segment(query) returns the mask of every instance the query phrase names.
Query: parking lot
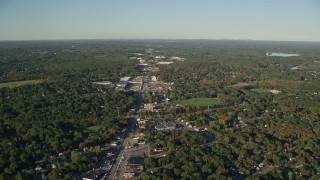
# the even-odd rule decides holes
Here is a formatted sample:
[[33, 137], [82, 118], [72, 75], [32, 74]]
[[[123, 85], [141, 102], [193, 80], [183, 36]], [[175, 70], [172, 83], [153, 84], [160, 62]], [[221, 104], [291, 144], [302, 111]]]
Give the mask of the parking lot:
[[[114, 177], [114, 179], [123, 179], [122, 177], [125, 172], [127, 172], [126, 166], [130, 157], [137, 156], [145, 158], [146, 157], [149, 155], [150, 149], [149, 145], [145, 145], [145, 144], [140, 145], [136, 143], [137, 141], [136, 136], [132, 135], [131, 136], [127, 138], [123, 145], [125, 148], [119, 156], [120, 156], [120, 159], [116, 165], [116, 169]], [[133, 144], [136, 144], [134, 147]]]

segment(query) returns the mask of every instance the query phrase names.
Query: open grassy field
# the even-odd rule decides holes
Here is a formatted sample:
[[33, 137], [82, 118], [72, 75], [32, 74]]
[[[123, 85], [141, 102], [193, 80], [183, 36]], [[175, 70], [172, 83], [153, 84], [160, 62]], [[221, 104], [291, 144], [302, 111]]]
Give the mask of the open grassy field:
[[100, 128], [100, 126], [96, 125], [95, 126], [91, 126], [86, 129], [88, 129], [92, 131], [97, 132]]
[[42, 80], [28, 80], [24, 81], [18, 81], [14, 82], [0, 83], [0, 88], [8, 87], [11, 88], [17, 87], [25, 85], [33, 85], [38, 84], [44, 81]]
[[191, 98], [193, 99], [181, 100], [177, 100], [173, 102], [176, 104], [182, 105], [185, 106], [197, 106], [195, 105], [202, 106], [209, 106], [219, 104], [219, 100], [214, 98]]

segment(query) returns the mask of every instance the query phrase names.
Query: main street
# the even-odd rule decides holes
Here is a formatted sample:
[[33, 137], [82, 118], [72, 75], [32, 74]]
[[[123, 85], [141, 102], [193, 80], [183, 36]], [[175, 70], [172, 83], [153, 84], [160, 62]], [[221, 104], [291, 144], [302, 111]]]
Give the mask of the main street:
[[114, 176], [114, 179], [122, 179], [123, 174], [126, 172], [126, 164], [128, 164], [128, 161], [130, 157], [135, 156], [140, 156], [144, 157], [149, 155], [150, 149], [149, 145], [141, 145], [141, 146], [137, 148], [125, 149], [121, 155], [119, 155], [121, 160], [120, 161], [118, 165], [117, 163], [117, 168], [116, 172]]
[[121, 162], [121, 158], [123, 155], [125, 147], [128, 142], [130, 138], [130, 134], [132, 133], [136, 123], [136, 119], [130, 119], [129, 121], [128, 130], [126, 134], [124, 139], [120, 145], [119, 150], [117, 156], [117, 157], [114, 162], [111, 169], [109, 174], [107, 178], [108, 180], [112, 180], [115, 179], [116, 172], [118, 171], [118, 166]]
[[[129, 120], [128, 130], [126, 134], [124, 139], [120, 145], [117, 157], [114, 162], [111, 169], [109, 174], [107, 177], [108, 180], [121, 179], [123, 174], [125, 171], [125, 165], [128, 160], [130, 156], [137, 154], [144, 153], [144, 156], [148, 156], [150, 151], [150, 146], [148, 145], [143, 145], [136, 149], [126, 149], [128, 146], [130, 138], [136, 124], [136, 119], [134, 118]], [[138, 110], [136, 111], [140, 111], [141, 105], [142, 107], [143, 101], [140, 94], [139, 96], [137, 104]], [[144, 92], [144, 89], [143, 84], [145, 81], [144, 79], [141, 85], [140, 92], [140, 93]], [[154, 58], [154, 56], [151, 52], [149, 57]], [[153, 69], [155, 66], [153, 63], [152, 65]], [[150, 75], [150, 72], [148, 72], [147, 75]]]

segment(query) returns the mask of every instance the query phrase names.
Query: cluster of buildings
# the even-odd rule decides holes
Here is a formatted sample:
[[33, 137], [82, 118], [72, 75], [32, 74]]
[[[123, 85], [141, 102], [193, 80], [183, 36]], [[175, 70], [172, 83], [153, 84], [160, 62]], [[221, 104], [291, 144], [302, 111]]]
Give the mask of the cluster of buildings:
[[139, 77], [121, 77], [119, 81], [114, 83], [110, 82], [112, 81], [107, 81], [93, 82], [93, 84], [103, 85], [113, 89], [115, 90], [128, 91], [132, 90], [133, 91], [141, 91], [142, 89], [143, 81], [143, 77], [141, 76], [137, 76]]
[[[137, 76], [133, 77], [129, 76], [121, 77], [118, 82], [105, 81], [93, 82], [93, 84], [102, 85], [115, 90], [124, 91], [147, 92], [151, 92], [154, 94], [161, 94], [162, 90], [166, 89], [170, 90], [173, 83], [165, 83], [159, 80], [157, 76], [156, 76], [151, 73], [159, 70], [159, 66], [171, 64], [175, 61], [184, 61], [184, 58], [176, 57], [167, 57], [160, 55], [155, 56], [152, 49], [146, 49], [146, 53], [129, 53], [127, 57], [131, 60], [137, 61], [137, 69], [141, 72], [141, 76]], [[122, 146], [123, 146], [123, 153], [118, 152], [118, 158], [114, 158], [116, 162], [112, 163], [112, 167], [110, 167], [116, 171], [111, 170], [110, 175], [123, 179], [133, 179], [144, 170], [144, 158], [147, 157], [150, 152], [149, 145], [147, 144], [143, 135], [135, 136], [129, 133], [129, 137], [124, 140]], [[168, 121], [149, 127], [153, 127], [157, 130], [174, 130], [178, 127], [175, 121]], [[153, 103], [146, 103], [138, 110], [141, 112], [158, 112], [161, 107], [161, 104]], [[148, 122], [148, 120], [138, 118], [136, 124], [141, 129], [145, 129]], [[106, 177], [98, 171], [88, 172], [87, 177], [89, 178]], [[111, 146], [115, 147], [119, 147], [119, 145], [115, 143], [111, 143]], [[169, 99], [164, 99], [164, 103], [168, 103]], [[120, 159], [120, 154], [122, 154]]]
[[158, 80], [158, 77], [154, 76], [139, 76], [135, 77], [124, 77], [120, 78], [120, 80], [114, 83], [110, 81], [105, 81], [93, 82], [93, 84], [102, 85], [103, 85], [112, 89], [122, 91], [126, 91], [145, 92], [149, 91], [152, 92], [159, 92], [163, 90], [164, 89], [171, 89], [171, 87], [173, 83], [165, 83], [161, 81]]
[[131, 179], [135, 178], [137, 174], [141, 173], [144, 169], [144, 157], [140, 156], [132, 156], [128, 159], [128, 163], [126, 165], [126, 171], [122, 176], [123, 179]]
[[122, 174], [119, 175], [121, 175], [121, 179], [132, 179], [139, 175], [144, 169], [144, 160], [147, 155], [148, 157], [149, 151], [149, 145], [145, 144], [145, 135], [142, 133], [139, 133], [135, 134], [131, 134], [129, 138], [125, 145], [125, 149], [123, 154], [122, 157], [123, 160], [120, 161], [121, 164], [120, 167]]
[[153, 55], [153, 49], [145, 49], [146, 53], [128, 53], [128, 58], [131, 60], [136, 60], [138, 61], [137, 65], [137, 69], [144, 74], [143, 76], [131, 77], [121, 77], [118, 82], [105, 81], [93, 82], [93, 84], [103, 85], [114, 89], [115, 90], [125, 91], [146, 92], [146, 91], [153, 92], [160, 92], [164, 89], [171, 89], [172, 83], [166, 83], [158, 80], [158, 77], [154, 76], [147, 75], [146, 73], [159, 71], [158, 65], [168, 65], [174, 63], [174, 61], [184, 61], [186, 58], [176, 57], [166, 57], [162, 55], [156, 55], [158, 56]]
[[137, 120], [137, 124], [140, 129], [145, 129], [146, 127], [147, 121], [149, 120], [146, 120], [138, 118]]

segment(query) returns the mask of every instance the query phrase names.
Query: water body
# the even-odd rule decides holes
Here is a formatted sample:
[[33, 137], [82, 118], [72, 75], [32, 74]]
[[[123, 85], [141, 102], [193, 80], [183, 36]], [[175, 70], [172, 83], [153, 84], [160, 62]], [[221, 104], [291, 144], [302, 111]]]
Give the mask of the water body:
[[285, 57], [296, 57], [301, 55], [297, 54], [285, 53], [270, 52], [272, 53], [266, 53], [266, 56], [270, 56]]

